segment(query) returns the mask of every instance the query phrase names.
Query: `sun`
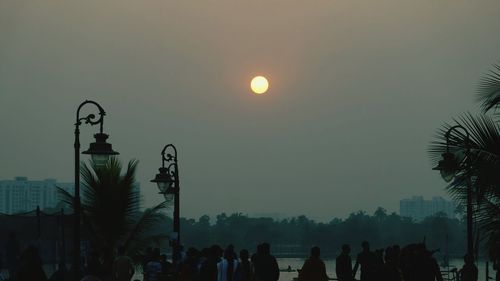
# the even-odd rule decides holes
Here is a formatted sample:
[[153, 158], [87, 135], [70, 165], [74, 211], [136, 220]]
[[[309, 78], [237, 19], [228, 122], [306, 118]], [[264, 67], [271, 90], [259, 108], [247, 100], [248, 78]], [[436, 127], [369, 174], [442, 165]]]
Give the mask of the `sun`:
[[261, 76], [255, 76], [251, 81], [250, 86], [252, 90], [255, 94], [262, 94], [266, 92], [268, 90], [269, 84], [268, 80], [265, 77]]

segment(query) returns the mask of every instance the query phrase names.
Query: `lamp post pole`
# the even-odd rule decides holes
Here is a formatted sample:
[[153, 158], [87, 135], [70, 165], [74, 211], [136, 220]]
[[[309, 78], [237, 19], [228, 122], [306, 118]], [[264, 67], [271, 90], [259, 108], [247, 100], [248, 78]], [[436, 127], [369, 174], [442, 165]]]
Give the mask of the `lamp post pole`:
[[[467, 129], [460, 125], [456, 125], [449, 128], [445, 135], [446, 141], [446, 152], [442, 154], [443, 159], [439, 163], [433, 170], [439, 170], [443, 178], [447, 183], [455, 177], [457, 170], [461, 168], [465, 171], [467, 184], [466, 212], [467, 234], [467, 255], [473, 257], [474, 250], [473, 237], [473, 214], [472, 199], [473, 195], [471, 174], [472, 166], [470, 154], [470, 135]], [[450, 146], [451, 132], [459, 129], [463, 131], [465, 139], [462, 144], [465, 149], [465, 159], [462, 166], [457, 161], [454, 154], [450, 152]]]
[[[177, 148], [172, 144], [168, 144], [163, 149], [161, 153], [162, 157], [162, 166], [159, 170], [159, 172], [151, 182], [157, 183], [160, 193], [167, 199], [170, 194], [174, 196], [173, 228], [173, 235], [171, 243], [173, 252], [172, 255], [172, 260], [175, 267], [180, 260], [180, 209], [180, 195], [179, 174], [177, 156]], [[165, 152], [170, 148], [173, 150], [173, 155]], [[166, 163], [170, 163], [168, 167], [164, 167]]]
[[[76, 115], [75, 129], [74, 134], [75, 138], [74, 143], [74, 179], [75, 183], [73, 209], [74, 209], [74, 232], [73, 249], [74, 253], [73, 258], [73, 263], [72, 267], [75, 281], [79, 281], [81, 272], [80, 271], [81, 259], [80, 246], [81, 238], [80, 234], [81, 216], [80, 183], [80, 127], [83, 123], [93, 125], [100, 124], [100, 132], [94, 135], [96, 142], [90, 144], [90, 148], [82, 153], [86, 154], [90, 154], [94, 163], [98, 166], [106, 165], [109, 155], [118, 155], [118, 152], [113, 151], [110, 144], [105, 142], [109, 135], [103, 133], [103, 127], [105, 112], [103, 108], [97, 103], [90, 100], [86, 100], [80, 104], [77, 110]], [[98, 117], [94, 114], [90, 114], [84, 117], [80, 117], [80, 111], [87, 103], [97, 107], [99, 116]]]

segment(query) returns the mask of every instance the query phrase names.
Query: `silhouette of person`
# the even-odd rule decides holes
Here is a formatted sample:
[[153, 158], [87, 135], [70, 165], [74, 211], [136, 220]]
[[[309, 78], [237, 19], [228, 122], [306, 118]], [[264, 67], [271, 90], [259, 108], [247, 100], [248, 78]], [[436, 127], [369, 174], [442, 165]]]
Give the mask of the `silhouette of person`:
[[377, 259], [374, 253], [370, 251], [370, 244], [366, 241], [362, 241], [362, 252], [359, 253], [356, 260], [356, 263], [353, 270], [353, 279], [356, 274], [359, 267], [360, 267], [360, 281], [370, 281], [375, 280], [375, 268]]
[[344, 244], [342, 247], [342, 251], [340, 255], [336, 258], [336, 274], [339, 281], [351, 281], [353, 280], [353, 276], [352, 261], [350, 255], [349, 255], [351, 250], [350, 246], [348, 244]]
[[126, 256], [124, 247], [119, 247], [118, 250], [118, 256], [114, 259], [112, 269], [112, 273], [114, 280], [119, 281], [130, 281], [135, 272], [132, 260], [130, 257]]
[[187, 252], [185, 260], [180, 264], [180, 268], [178, 280], [181, 281], [185, 281], [198, 280], [198, 264], [199, 252], [196, 248], [190, 247]]
[[299, 273], [299, 281], [328, 281], [328, 277], [326, 273], [326, 267], [324, 263], [320, 258], [320, 247], [312, 247], [311, 250], [311, 254], [309, 258], [305, 261], [303, 266]]
[[38, 251], [38, 249], [33, 246], [29, 246], [21, 255], [19, 268], [13, 280], [18, 281], [47, 281], [47, 278], [44, 271], [43, 272], [42, 263]]
[[401, 264], [401, 268], [403, 271], [403, 276], [405, 281], [443, 281], [439, 266], [435, 258], [433, 258], [433, 252], [427, 250], [425, 244], [420, 243], [418, 244], [411, 244], [405, 247], [402, 252]]
[[477, 281], [478, 279], [478, 269], [474, 263], [474, 259], [472, 255], [468, 254], [464, 256], [464, 266], [460, 269], [459, 273], [461, 281]]
[[218, 281], [234, 281], [235, 274], [238, 266], [238, 261], [233, 257], [235, 257], [235, 253], [233, 251], [234, 247], [228, 247], [224, 252], [224, 256], [222, 260], [217, 264], [218, 274]]
[[254, 271], [253, 266], [249, 259], [249, 254], [248, 250], [244, 249], [240, 251], [240, 261], [238, 265], [236, 280], [237, 281], [254, 281]]
[[19, 242], [15, 233], [10, 231], [8, 239], [5, 245], [6, 265], [6, 269], [7, 269], [9, 273], [10, 279], [13, 279], [17, 270], [18, 265], [19, 261], [19, 257], [20, 249]]
[[90, 256], [87, 261], [87, 265], [85, 269], [85, 275], [95, 276], [101, 278], [103, 277], [104, 271], [103, 266], [99, 258], [99, 254], [96, 250], [92, 250], [90, 254]]
[[498, 259], [496, 260], [495, 260], [493, 264], [493, 268], [496, 272], [496, 276], [495, 279], [496, 281], [500, 281], [500, 267]]
[[402, 277], [401, 273], [399, 269], [397, 254], [397, 250], [392, 247], [388, 247], [385, 252], [385, 263], [381, 272], [380, 277], [382, 279], [388, 281], [402, 281]]
[[160, 252], [158, 248], [156, 248], [152, 251], [152, 255], [150, 261], [146, 264], [146, 268], [145, 277], [144, 281], [158, 281], [159, 277], [161, 273], [161, 264], [159, 260], [160, 256]]
[[256, 279], [260, 281], [278, 281], [280, 273], [278, 265], [275, 257], [270, 254], [270, 244], [266, 243], [262, 243], [258, 248], [259, 252], [254, 255], [252, 261], [254, 265]]
[[70, 280], [71, 276], [71, 275], [66, 266], [64, 263], [59, 263], [57, 271], [54, 272], [48, 280], [51, 281], [65, 281]]
[[217, 281], [217, 270], [218, 270], [217, 266], [218, 260], [219, 247], [218, 245], [214, 245], [209, 249], [208, 254], [206, 260], [201, 264], [200, 269], [200, 280], [203, 281]]
[[160, 255], [160, 262], [162, 269], [162, 274], [167, 275], [167, 274], [171, 274], [173, 271], [173, 264], [171, 263], [167, 260], [167, 256], [165, 254], [161, 254], [163, 255]]
[[142, 264], [143, 280], [146, 280], [147, 276], [146, 278], [147, 263], [150, 261], [151, 261], [153, 255], [153, 251], [152, 247], [147, 247], [142, 262]]

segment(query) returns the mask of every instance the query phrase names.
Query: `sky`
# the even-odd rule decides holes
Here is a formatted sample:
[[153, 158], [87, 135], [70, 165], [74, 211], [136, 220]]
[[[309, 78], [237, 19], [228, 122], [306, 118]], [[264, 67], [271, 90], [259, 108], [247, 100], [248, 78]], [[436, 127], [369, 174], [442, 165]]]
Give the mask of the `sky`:
[[[465, 112], [479, 112], [475, 92], [478, 80], [500, 59], [500, 2], [479, 0], [408, 1], [392, 0], [363, 1], [233, 0], [181, 1], [0, 1], [0, 180], [22, 175], [32, 179], [55, 178], [65, 182], [73, 180], [73, 136], [76, 108], [85, 99], [97, 100], [107, 112], [104, 130], [123, 161], [139, 159], [138, 175], [145, 208], [158, 203], [163, 199], [150, 181], [161, 164], [160, 152], [165, 144], [177, 145], [181, 186], [181, 215], [194, 218], [207, 214], [242, 212], [249, 215], [272, 214], [281, 217], [303, 215], [325, 222], [361, 209], [371, 213], [379, 206], [398, 212], [400, 199], [419, 194], [427, 198], [446, 195], [444, 183], [432, 168], [427, 149], [440, 125]], [[257, 75], [265, 75], [271, 83], [265, 95], [253, 95], [249, 89], [250, 79]], [[86, 149], [98, 127], [81, 126], [82, 148]]]

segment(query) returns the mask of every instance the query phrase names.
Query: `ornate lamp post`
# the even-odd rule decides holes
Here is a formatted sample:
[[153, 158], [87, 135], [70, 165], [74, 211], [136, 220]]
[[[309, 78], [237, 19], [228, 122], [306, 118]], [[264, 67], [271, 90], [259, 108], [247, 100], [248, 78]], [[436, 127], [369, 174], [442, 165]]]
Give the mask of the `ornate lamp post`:
[[[90, 148], [83, 152], [83, 154], [90, 154], [97, 167], [104, 167], [106, 164], [110, 156], [120, 154], [117, 152], [112, 150], [112, 145], [106, 142], [108, 135], [103, 132], [103, 127], [105, 112], [103, 108], [97, 103], [93, 101], [87, 100], [80, 104], [77, 110], [74, 136], [75, 134], [74, 149], [75, 160], [74, 164], [75, 180], [74, 205], [74, 253], [73, 266], [74, 280], [78, 281], [80, 278], [80, 266], [81, 262], [80, 258], [80, 219], [81, 215], [80, 186], [80, 132], [79, 128], [81, 124], [100, 125], [100, 131], [94, 135], [96, 141], [90, 144]], [[87, 104], [93, 105], [97, 108], [99, 116], [94, 114], [90, 114], [84, 117], [80, 117], [80, 111]]]
[[[172, 261], [174, 265], [177, 265], [180, 260], [180, 211], [179, 188], [179, 175], [177, 157], [177, 148], [172, 144], [168, 144], [163, 149], [161, 153], [162, 157], [162, 166], [159, 170], [159, 172], [151, 182], [156, 182], [160, 191], [159, 193], [163, 195], [166, 200], [170, 200], [172, 195], [174, 198], [173, 228], [173, 230], [171, 245], [173, 249]], [[171, 148], [174, 154], [166, 153], [168, 148]], [[165, 167], [166, 163], [169, 166]]]
[[[464, 170], [467, 174], [467, 225], [467, 254], [472, 257], [474, 252], [473, 237], [473, 228], [472, 193], [471, 167], [470, 148], [470, 135], [467, 129], [460, 125], [457, 125], [450, 128], [445, 134], [446, 140], [446, 152], [442, 154], [442, 160], [440, 160], [437, 166], [432, 169], [440, 171], [442, 178], [447, 182], [449, 182], [455, 178], [457, 171]], [[449, 147], [450, 145], [450, 136], [452, 131], [461, 129], [465, 134], [465, 139], [462, 144], [465, 148], [465, 158], [459, 161], [452, 152], [451, 154]]]

